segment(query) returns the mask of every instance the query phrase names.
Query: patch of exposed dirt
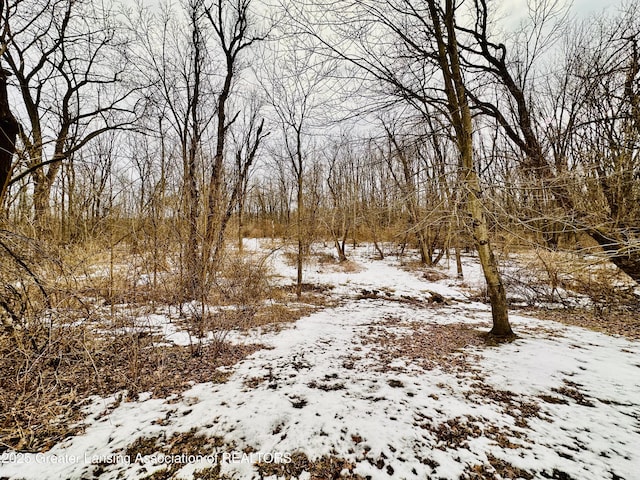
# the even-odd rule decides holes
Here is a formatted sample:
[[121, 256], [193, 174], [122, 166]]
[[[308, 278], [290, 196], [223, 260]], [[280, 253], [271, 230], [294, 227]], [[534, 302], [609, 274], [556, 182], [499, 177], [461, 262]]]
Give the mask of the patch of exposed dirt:
[[265, 327], [269, 331], [273, 330], [277, 331], [287, 324], [293, 323], [301, 318], [305, 317], [318, 310], [326, 306], [317, 302], [312, 305], [302, 305], [298, 306], [292, 305], [285, 305], [277, 303], [261, 306], [257, 311], [251, 322], [251, 328], [259, 327]]
[[451, 277], [449, 275], [441, 271], [434, 268], [425, 268], [421, 276], [426, 280], [431, 282], [435, 282], [448, 279]]
[[478, 438], [483, 436], [483, 430], [473, 418], [463, 417], [456, 417], [447, 420], [439, 425], [430, 428], [423, 425], [422, 428], [428, 429], [434, 433], [436, 437], [436, 448], [443, 450], [451, 449], [468, 448], [468, 440]]
[[550, 320], [567, 325], [576, 326], [588, 329], [609, 335], [617, 335], [625, 337], [631, 340], [640, 340], [640, 312], [636, 311], [600, 312], [595, 312], [591, 310], [567, 309], [526, 309], [526, 311], [537, 318], [545, 320]]
[[334, 391], [341, 390], [345, 389], [345, 383], [339, 380], [337, 374], [330, 374], [325, 376], [320, 380], [314, 380], [309, 383], [307, 387], [318, 389], [325, 391]]
[[580, 391], [581, 385], [571, 381], [564, 379], [563, 381], [565, 385], [560, 387], [551, 388], [552, 391], [576, 402], [577, 404], [588, 407], [593, 407], [595, 406], [590, 397], [584, 394]]
[[390, 365], [399, 359], [403, 359], [426, 370], [438, 368], [448, 372], [471, 369], [471, 364], [477, 360], [477, 354], [464, 350], [468, 347], [482, 347], [486, 345], [486, 333], [479, 330], [484, 324], [471, 325], [463, 323], [454, 323], [446, 325], [434, 324], [426, 324], [418, 322], [401, 322], [397, 319], [390, 318], [369, 328], [367, 335], [363, 339], [363, 343], [372, 345], [373, 349], [381, 363], [380, 370], [389, 371]]
[[294, 452], [291, 456], [291, 462], [287, 463], [257, 463], [256, 465], [261, 478], [266, 477], [275, 476], [289, 480], [300, 478], [305, 472], [309, 475], [305, 478], [312, 480], [330, 480], [334, 479], [357, 480], [364, 480], [364, 477], [354, 473], [355, 464], [344, 459], [329, 454], [314, 460], [309, 459], [305, 453], [301, 452]]
[[296, 297], [296, 283], [278, 287], [275, 289], [280, 296], [280, 300], [289, 308], [293, 305], [302, 303], [307, 306], [326, 307], [335, 306], [337, 303], [336, 299], [331, 297], [330, 293], [334, 287], [333, 285], [321, 284], [303, 283], [301, 288], [302, 292], [300, 299]]
[[318, 262], [324, 270], [340, 273], [359, 273], [365, 270], [360, 264], [353, 260], [347, 259], [348, 260], [339, 261], [332, 256], [329, 256], [326, 260], [322, 258], [318, 258]]
[[529, 480], [534, 478], [533, 474], [519, 468], [515, 467], [509, 463], [490, 454], [487, 454], [487, 463], [468, 466], [464, 473], [460, 478], [462, 480], [487, 480], [522, 479]]
[[516, 441], [526, 438], [524, 433], [520, 431], [507, 427], [498, 427], [485, 419], [471, 416], [458, 416], [436, 425], [427, 420], [419, 423], [419, 427], [432, 433], [436, 439], [435, 447], [442, 450], [468, 448], [470, 440], [482, 437], [487, 438], [491, 440], [504, 449], [515, 449], [522, 448], [522, 444]]
[[427, 291], [426, 292], [429, 296], [425, 298], [419, 298], [408, 295], [395, 296], [392, 292], [386, 291], [362, 289], [356, 297], [359, 300], [374, 300], [378, 299], [416, 306], [422, 308], [429, 306], [440, 305], [452, 305], [456, 301], [435, 292]]
[[[507, 390], [497, 389], [487, 384], [483, 379], [481, 375], [476, 374], [478, 381], [471, 384], [471, 389], [465, 395], [468, 401], [478, 404], [485, 404], [488, 402], [492, 402], [500, 406], [501, 410], [504, 414], [514, 418], [514, 425], [519, 428], [525, 429], [529, 427], [529, 419], [536, 418], [544, 418], [538, 402], [515, 394]], [[513, 434], [517, 439], [522, 437], [518, 434]]]
[[[189, 457], [196, 457], [205, 455], [214, 460], [211, 466], [194, 473], [193, 479], [209, 479], [214, 480], [230, 478], [220, 473], [221, 463], [217, 459], [221, 452], [234, 450], [234, 445], [225, 444], [221, 437], [211, 437], [198, 433], [196, 429], [189, 430], [191, 431], [174, 433], [171, 437], [167, 438], [163, 436], [147, 437], [140, 437], [126, 447], [125, 454], [132, 462], [141, 461], [146, 457], [156, 454], [160, 454], [165, 458], [176, 458], [175, 462], [165, 462], [166, 466], [142, 478], [142, 480], [169, 480], [175, 478], [175, 474], [188, 463]], [[94, 477], [99, 477], [106, 465], [97, 464], [94, 468]]]

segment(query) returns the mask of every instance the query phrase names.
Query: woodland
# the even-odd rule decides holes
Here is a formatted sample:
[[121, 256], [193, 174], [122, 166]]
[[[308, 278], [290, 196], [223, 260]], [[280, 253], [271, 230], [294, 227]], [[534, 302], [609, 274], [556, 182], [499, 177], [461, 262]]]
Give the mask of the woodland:
[[[560, 0], [189, 0], [150, 2], [127, 0], [0, 0], [0, 478], [461, 478], [633, 478], [640, 456], [632, 447], [640, 442], [640, 113], [640, 2], [632, 1], [585, 13]], [[209, 460], [161, 462], [158, 455], [209, 455]]]

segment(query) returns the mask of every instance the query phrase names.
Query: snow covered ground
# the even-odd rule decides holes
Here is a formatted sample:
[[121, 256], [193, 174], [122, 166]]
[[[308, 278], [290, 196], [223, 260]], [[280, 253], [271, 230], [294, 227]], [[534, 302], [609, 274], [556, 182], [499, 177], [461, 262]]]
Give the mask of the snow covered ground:
[[[198, 471], [216, 464], [232, 479], [261, 478], [255, 462], [286, 464], [296, 454], [305, 453], [309, 459], [331, 456], [347, 460], [343, 474], [375, 479], [477, 478], [640, 479], [640, 343], [572, 327], [513, 314], [512, 323], [518, 337], [514, 342], [498, 346], [472, 345], [460, 353], [442, 354], [428, 367], [411, 355], [397, 354], [405, 348], [414, 352], [418, 338], [426, 357], [432, 341], [434, 352], [442, 339], [427, 332], [472, 332], [489, 329], [490, 311], [486, 305], [469, 301], [469, 292], [453, 277], [434, 282], [424, 279], [420, 271], [402, 269], [396, 256], [377, 261], [371, 247], [363, 246], [349, 253], [358, 268], [348, 269], [311, 263], [306, 267], [305, 282], [333, 286], [332, 294], [341, 299], [338, 306], [319, 311], [276, 333], [251, 332], [243, 341], [258, 340], [272, 348], [256, 352], [235, 366], [229, 382], [197, 384], [183, 394], [165, 399], [142, 397], [137, 402], [120, 402], [117, 397], [93, 399], [83, 433], [65, 440], [44, 454], [20, 454], [9, 451], [1, 455], [0, 478], [20, 479], [143, 478], [173, 465], [175, 478], [194, 478]], [[170, 443], [177, 432], [192, 431], [221, 439], [221, 443], [210, 443], [188, 456], [168, 458], [151, 449], [135, 456], [130, 446], [139, 438], [157, 437], [157, 444]], [[270, 256], [274, 269], [289, 283], [295, 274], [280, 250]], [[168, 341], [184, 337], [173, 325], [164, 328], [161, 315], [148, 320], [164, 329]], [[478, 270], [469, 261], [466, 266], [466, 286], [479, 280]], [[394, 341], [396, 356], [385, 356], [385, 341]], [[445, 304], [432, 302], [433, 292], [449, 299]], [[262, 250], [259, 242], [251, 242], [257, 256]]]

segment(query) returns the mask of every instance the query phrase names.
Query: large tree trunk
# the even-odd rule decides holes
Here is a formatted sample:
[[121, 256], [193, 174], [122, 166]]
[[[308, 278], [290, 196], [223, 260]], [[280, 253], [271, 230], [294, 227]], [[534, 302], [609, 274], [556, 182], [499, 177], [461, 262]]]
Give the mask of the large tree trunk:
[[34, 224], [37, 230], [40, 235], [51, 232], [50, 228], [51, 216], [51, 208], [50, 199], [53, 182], [48, 175], [41, 174], [43, 175], [34, 175], [34, 188], [33, 197], [34, 219]]
[[[19, 126], [17, 121], [13, 116], [9, 107], [6, 82], [7, 77], [10, 73], [0, 67], [0, 208], [1, 210], [12, 171], [12, 161], [15, 150], [15, 144]], [[20, 351], [24, 351], [24, 345], [22, 341], [22, 337], [16, 328], [15, 324], [18, 319], [14, 317], [12, 310], [4, 298], [0, 298], [0, 323], [4, 329], [14, 340]]]
[[[462, 107], [461, 111], [462, 127], [457, 139], [460, 150], [463, 175], [463, 183], [467, 189], [467, 206], [472, 222], [473, 237], [486, 282], [492, 310], [493, 327], [490, 333], [498, 337], [507, 337], [513, 335], [509, 321], [506, 294], [497, 263], [490, 244], [488, 226], [481, 199], [481, 185], [473, 161], [472, 124], [470, 112], [466, 102], [460, 101]], [[464, 88], [460, 83], [456, 88]], [[454, 79], [454, 83], [459, 83]]]
[[[441, 19], [435, 0], [429, 0], [428, 4], [431, 18], [434, 25], [434, 32], [438, 47], [437, 55], [445, 86], [445, 92], [447, 96], [447, 105], [456, 136], [462, 170], [462, 181], [467, 191], [467, 208], [471, 218], [474, 242], [478, 253], [487, 285], [492, 311], [493, 327], [490, 333], [498, 337], [508, 337], [513, 335], [509, 321], [505, 290], [489, 240], [489, 230], [481, 199], [481, 188], [479, 179], [473, 160], [472, 119], [466, 90], [461, 73], [457, 41], [455, 31], [455, 9], [453, 0], [446, 0], [444, 18]], [[443, 33], [443, 26], [447, 34]]]
[[6, 80], [10, 73], [0, 67], [0, 208], [2, 207], [12, 169], [12, 161], [15, 150], [15, 144], [19, 126], [10, 109], [8, 101]]
[[484, 214], [482, 204], [478, 197], [478, 190], [473, 190], [479, 186], [476, 171], [469, 171], [466, 180], [469, 189], [468, 208], [473, 222], [473, 237], [485, 278], [492, 310], [493, 327], [490, 333], [495, 336], [502, 337], [513, 335], [509, 321], [506, 294], [498, 268], [497, 263], [490, 244], [486, 218]]
[[637, 283], [640, 284], [640, 250], [631, 251], [630, 245], [634, 244], [627, 239], [621, 238], [619, 234], [610, 233], [595, 229], [590, 229], [587, 233], [596, 241], [607, 255], [610, 261]]

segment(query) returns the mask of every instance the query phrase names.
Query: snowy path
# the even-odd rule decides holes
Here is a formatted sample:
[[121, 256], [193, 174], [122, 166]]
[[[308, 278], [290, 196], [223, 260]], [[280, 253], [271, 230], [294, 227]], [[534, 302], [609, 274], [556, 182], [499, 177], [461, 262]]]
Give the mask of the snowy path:
[[[56, 446], [44, 456], [26, 455], [0, 465], [0, 477], [19, 479], [142, 478], [165, 466], [123, 457], [126, 447], [141, 436], [166, 437], [195, 428], [208, 435], [222, 437], [238, 453], [251, 446], [252, 459], [284, 458], [294, 452], [305, 452], [311, 459], [331, 454], [354, 463], [356, 474], [374, 479], [403, 478], [489, 478], [497, 470], [506, 478], [635, 479], [640, 469], [640, 344], [576, 328], [517, 316], [512, 319], [520, 338], [511, 344], [468, 350], [478, 356], [468, 371], [447, 366], [425, 370], [410, 360], [382, 361], [377, 347], [366, 339], [373, 331], [408, 336], [415, 325], [434, 326], [466, 324], [486, 330], [489, 313], [486, 305], [464, 302], [464, 292], [446, 282], [430, 283], [396, 267], [393, 260], [373, 261], [361, 255], [357, 260], [364, 270], [353, 273], [307, 271], [307, 280], [332, 285], [341, 297], [350, 297], [339, 306], [318, 312], [298, 321], [293, 328], [258, 337], [273, 348], [258, 351], [237, 365], [230, 380], [223, 384], [200, 383], [179, 397], [112, 404], [112, 399], [96, 399], [84, 433]], [[240, 455], [223, 463], [222, 470], [236, 479], [260, 478], [253, 465]], [[460, 301], [448, 306], [421, 307], [397, 300], [404, 296], [426, 300], [429, 290]], [[181, 464], [177, 478], [192, 478], [194, 472], [211, 465], [211, 457]], [[388, 291], [389, 299], [355, 299], [361, 288]], [[96, 457], [106, 459], [97, 478], [92, 473]], [[287, 266], [276, 261], [276, 269], [288, 275]]]

